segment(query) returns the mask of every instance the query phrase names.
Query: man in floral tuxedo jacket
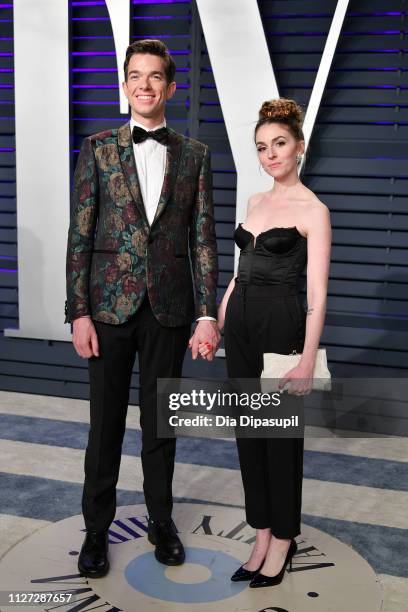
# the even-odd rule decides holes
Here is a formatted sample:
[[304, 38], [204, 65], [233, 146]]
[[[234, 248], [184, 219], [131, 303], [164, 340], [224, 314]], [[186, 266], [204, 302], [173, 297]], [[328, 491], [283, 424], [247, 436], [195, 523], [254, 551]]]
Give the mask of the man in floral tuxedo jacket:
[[87, 534], [77, 563], [82, 574], [91, 577], [102, 577], [109, 570], [107, 533], [116, 511], [116, 492], [132, 370], [137, 351], [139, 362], [139, 396], [142, 445], [141, 457], [144, 477], [143, 485], [148, 514], [148, 539], [155, 547], [156, 558], [162, 563], [176, 565], [184, 562], [184, 550], [171, 517], [175, 440], [156, 438], [156, 378], [180, 377], [193, 319], [199, 320], [189, 344], [196, 359], [200, 342], [210, 343], [212, 349], [206, 358], [212, 359], [219, 342], [216, 313], [217, 257], [212, 198], [211, 173], [208, 147], [165, 127], [164, 111], [166, 102], [175, 92], [175, 64], [162, 41], [146, 40], [131, 44], [126, 52], [124, 90], [131, 108], [131, 120], [121, 127], [88, 137], [83, 142], [74, 177], [73, 208], [68, 238], [66, 322], [73, 322], [73, 343], [78, 354], [89, 360], [90, 388], [90, 430], [85, 459], [85, 479], [82, 504]]

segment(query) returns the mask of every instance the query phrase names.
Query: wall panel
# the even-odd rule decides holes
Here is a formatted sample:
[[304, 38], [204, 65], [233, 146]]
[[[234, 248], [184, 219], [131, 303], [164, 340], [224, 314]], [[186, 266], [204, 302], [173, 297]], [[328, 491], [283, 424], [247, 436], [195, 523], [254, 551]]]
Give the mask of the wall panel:
[[[323, 337], [334, 373], [345, 375], [403, 375], [408, 369], [408, 175], [407, 171], [408, 79], [407, 3], [403, 0], [351, 0], [319, 112], [302, 179], [330, 209], [333, 228], [333, 246], [329, 288], [327, 323]], [[167, 116], [170, 127], [208, 143], [212, 151], [215, 208], [220, 265], [219, 300], [232, 275], [234, 250], [232, 237], [235, 224], [236, 174], [195, 2], [188, 0], [168, 2], [132, 1], [130, 32], [132, 40], [155, 36], [165, 40], [176, 59], [178, 90], [168, 106]], [[118, 127], [125, 119], [120, 113], [113, 37], [104, 0], [93, 2], [71, 1], [71, 30], [72, 160], [74, 166], [81, 142], [86, 135], [111, 127]], [[335, 7], [335, 0], [258, 0], [260, 10], [281, 95], [307, 105]], [[12, 2], [0, 4], [0, 328], [18, 326], [18, 284], [16, 240], [13, 41]], [[86, 364], [76, 356], [68, 343], [29, 341], [0, 337], [0, 388], [81, 397], [88, 396]], [[132, 401], [137, 401], [138, 371], [136, 362], [132, 385]], [[187, 358], [185, 372], [190, 375], [200, 370]], [[211, 369], [220, 375], [225, 370], [222, 358]], [[243, 93], [245, 88], [245, 66], [243, 70]], [[209, 371], [206, 363], [201, 370]]]

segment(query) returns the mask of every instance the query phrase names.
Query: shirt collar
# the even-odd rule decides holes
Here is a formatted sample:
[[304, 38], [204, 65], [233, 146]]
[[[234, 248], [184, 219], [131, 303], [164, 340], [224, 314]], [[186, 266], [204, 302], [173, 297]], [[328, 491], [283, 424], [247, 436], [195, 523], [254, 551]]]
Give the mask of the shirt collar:
[[166, 120], [165, 120], [153, 128], [148, 128], [142, 124], [136, 121], [131, 116], [130, 121], [130, 128], [132, 132], [132, 130], [134, 126], [140, 127], [146, 131], [154, 131], [163, 127], [166, 127]]

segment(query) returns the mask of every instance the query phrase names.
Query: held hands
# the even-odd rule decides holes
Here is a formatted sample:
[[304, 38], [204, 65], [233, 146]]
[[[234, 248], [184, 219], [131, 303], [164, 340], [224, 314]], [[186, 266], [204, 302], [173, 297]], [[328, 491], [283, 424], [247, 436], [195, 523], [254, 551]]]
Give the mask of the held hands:
[[[219, 341], [218, 340], [218, 345], [214, 348], [210, 342], [201, 342], [199, 343], [198, 352], [200, 356], [204, 359], [212, 360], [213, 356], [214, 357], [218, 347], [219, 343]], [[218, 319], [217, 323], [219, 332], [221, 332], [224, 326], [220, 324], [220, 319]], [[220, 333], [219, 336], [220, 338]]]
[[191, 348], [193, 361], [196, 359], [199, 354], [204, 360], [212, 361], [217, 350], [220, 340], [220, 335], [216, 321], [202, 320], [197, 323], [195, 331], [189, 342], [189, 347]]
[[73, 321], [73, 344], [78, 355], [83, 358], [89, 358], [93, 356], [98, 357], [99, 355], [99, 348], [97, 334], [93, 323], [90, 317], [83, 316], [78, 318]]
[[206, 343], [200, 343], [198, 348], [198, 352], [201, 358], [211, 360], [213, 357], [215, 353], [212, 346], [209, 342], [204, 342]]
[[313, 381], [313, 368], [302, 366], [300, 362], [298, 365], [287, 372], [279, 381], [279, 391], [283, 390], [286, 385], [288, 385], [287, 390], [289, 394], [300, 395], [306, 395], [311, 393]]

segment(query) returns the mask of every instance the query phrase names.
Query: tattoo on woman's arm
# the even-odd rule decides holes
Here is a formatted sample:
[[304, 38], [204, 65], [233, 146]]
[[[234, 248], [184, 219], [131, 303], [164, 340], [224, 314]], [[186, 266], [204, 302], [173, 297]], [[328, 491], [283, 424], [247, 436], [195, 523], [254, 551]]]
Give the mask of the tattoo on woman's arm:
[[312, 307], [308, 307], [306, 313], [307, 315], [312, 313], [314, 309]]

